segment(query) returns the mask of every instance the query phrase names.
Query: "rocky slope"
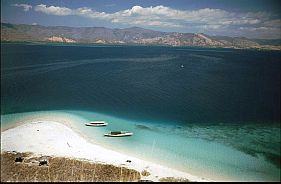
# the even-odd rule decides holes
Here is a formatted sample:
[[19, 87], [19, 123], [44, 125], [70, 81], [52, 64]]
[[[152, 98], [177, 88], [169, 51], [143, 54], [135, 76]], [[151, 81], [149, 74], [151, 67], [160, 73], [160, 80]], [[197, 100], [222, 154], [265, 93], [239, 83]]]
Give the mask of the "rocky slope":
[[[156, 45], [183, 46], [196, 46], [203, 47], [226, 48], [248, 48], [281, 50], [281, 47], [278, 41], [274, 40], [269, 41], [261, 40], [257, 41], [245, 38], [246, 37], [240, 37], [210, 36], [203, 34], [169, 32], [162, 32], [145, 29], [137, 27], [133, 27], [124, 29], [112, 29], [101, 27], [71, 27], [57, 26], [47, 27], [39, 25], [26, 25], [22, 24], [18, 25], [13, 24], [1, 23], [1, 41], [31, 41], [47, 42], [84, 43], [116, 44], [133, 44]], [[275, 44], [270, 44], [271, 42]]]

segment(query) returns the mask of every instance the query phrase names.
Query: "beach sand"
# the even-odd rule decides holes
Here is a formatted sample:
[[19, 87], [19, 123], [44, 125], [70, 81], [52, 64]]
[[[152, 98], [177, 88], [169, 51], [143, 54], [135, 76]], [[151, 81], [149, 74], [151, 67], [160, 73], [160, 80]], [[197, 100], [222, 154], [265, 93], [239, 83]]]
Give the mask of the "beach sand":
[[[93, 143], [93, 142], [80, 135], [66, 120], [62, 121], [54, 121], [54, 118], [42, 121], [42, 117], [40, 121], [36, 120], [29, 121], [25, 120], [11, 128], [7, 128], [1, 132], [1, 152], [6, 151], [31, 152], [37, 155], [45, 155], [59, 157], [63, 157], [75, 159], [86, 160], [97, 163], [111, 164], [115, 166], [121, 166], [141, 172], [145, 170], [149, 172], [150, 176], [142, 176], [141, 179], [146, 180], [159, 181], [160, 178], [165, 178], [170, 177], [187, 179], [191, 181], [210, 181], [203, 178], [160, 165], [124, 154], [119, 153], [118, 150], [112, 150]], [[129, 160], [132, 162], [127, 162]]]

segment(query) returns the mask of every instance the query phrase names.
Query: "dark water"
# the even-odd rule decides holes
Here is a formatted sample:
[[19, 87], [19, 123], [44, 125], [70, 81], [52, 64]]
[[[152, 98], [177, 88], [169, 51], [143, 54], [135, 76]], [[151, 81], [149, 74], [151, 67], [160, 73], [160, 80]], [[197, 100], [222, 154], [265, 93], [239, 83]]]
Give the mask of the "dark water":
[[270, 123], [280, 123], [280, 64], [281, 52], [275, 51], [264, 51], [220, 49], [179, 48], [173, 47], [113, 46], [62, 46], [15, 44], [1, 44], [1, 114], [30, 111], [63, 109], [96, 111], [127, 118], [153, 121], [176, 122], [180, 124], [201, 123]]
[[[162, 132], [164, 138], [167, 132], [173, 134], [175, 141], [183, 145], [192, 139], [197, 140], [203, 139], [212, 142], [222, 143], [259, 159], [264, 158], [275, 166], [269, 169], [261, 164], [260, 168], [264, 173], [256, 178], [260, 171], [255, 171], [254, 180], [269, 179], [278, 180], [280, 171], [280, 73], [281, 51], [273, 51], [239, 50], [229, 49], [215, 49], [145, 46], [92, 46], [78, 45], [74, 46], [22, 44], [5, 44], [1, 43], [1, 115], [12, 113], [47, 110], [68, 110], [72, 113], [78, 112], [98, 112], [123, 119], [118, 125], [134, 122], [139, 124], [138, 129], [144, 128], [158, 132]], [[163, 150], [170, 150], [169, 155], [182, 155], [185, 159], [189, 157], [189, 147], [183, 148], [183, 152], [178, 153], [173, 150], [179, 150], [178, 145], [166, 145], [167, 140], [163, 139]], [[212, 154], [215, 158], [218, 151], [214, 149], [210, 155], [205, 155], [206, 161]], [[156, 137], [153, 133], [148, 139], [148, 141]], [[230, 168], [231, 173], [235, 173], [235, 168]], [[160, 138], [156, 146], [161, 147]], [[241, 157], [236, 158], [243, 165]], [[178, 159], [178, 166], [183, 160]], [[141, 122], [150, 122], [145, 125]], [[179, 135], [181, 140], [175, 138]], [[205, 154], [204, 149], [200, 153]], [[194, 155], [200, 154], [194, 151]], [[110, 117], [109, 122], [114, 119]]]

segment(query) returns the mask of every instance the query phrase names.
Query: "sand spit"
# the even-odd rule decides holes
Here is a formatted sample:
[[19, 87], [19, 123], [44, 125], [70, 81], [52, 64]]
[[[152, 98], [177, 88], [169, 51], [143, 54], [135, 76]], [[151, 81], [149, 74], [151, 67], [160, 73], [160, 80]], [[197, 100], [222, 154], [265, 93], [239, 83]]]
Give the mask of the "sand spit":
[[158, 181], [162, 178], [183, 178], [180, 180], [199, 181], [207, 181], [205, 179], [183, 172], [160, 165], [123, 154], [98, 145], [93, 144], [75, 132], [68, 125], [52, 121], [32, 121], [1, 132], [1, 153], [5, 151], [31, 152], [38, 156], [46, 155], [53, 157], [62, 157], [72, 159], [77, 159], [102, 164], [108, 164], [119, 167], [124, 167], [129, 169], [133, 169], [141, 173], [144, 170], [151, 174], [144, 176], [141, 175], [141, 179], [146, 180]]

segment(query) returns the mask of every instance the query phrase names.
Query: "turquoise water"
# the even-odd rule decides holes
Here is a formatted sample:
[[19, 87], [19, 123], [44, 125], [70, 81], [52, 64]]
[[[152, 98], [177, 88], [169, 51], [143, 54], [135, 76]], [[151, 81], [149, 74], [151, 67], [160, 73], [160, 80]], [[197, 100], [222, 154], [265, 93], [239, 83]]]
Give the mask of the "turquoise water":
[[[37, 117], [43, 114], [51, 116], [62, 113], [70, 118], [80, 131], [96, 143], [149, 160], [212, 179], [274, 181], [280, 181], [280, 79], [281, 51], [269, 51], [172, 47], [144, 46], [108, 46], [33, 44], [27, 44], [1, 43], [1, 126], [5, 127], [29, 117]], [[113, 139], [103, 137], [103, 133], [117, 129], [133, 131], [135, 135], [127, 138]], [[96, 129], [85, 127], [83, 123], [94, 120], [106, 120], [111, 124], [107, 127]]]
[[[205, 125], [204, 127], [185, 127], [169, 125], [164, 125], [156, 122], [152, 123], [141, 121], [134, 121], [110, 116], [103, 114], [84, 111], [44, 111], [40, 112], [21, 113], [1, 116], [2, 128], [11, 126], [11, 122], [20, 122], [25, 119], [32, 119], [45, 116], [60, 117], [66, 117], [72, 119], [71, 123], [76, 129], [90, 140], [105, 147], [140, 158], [170, 167], [212, 180], [226, 181], [278, 181], [280, 177], [280, 169], [268, 161], [262, 154], [254, 156], [238, 150], [234, 145], [228, 145], [221, 142], [220, 137], [215, 141], [208, 137], [207, 139], [208, 130], [213, 131], [219, 130], [219, 128]], [[117, 138], [104, 137], [103, 134], [115, 130], [127, 130], [133, 132], [134, 136]], [[94, 120], [105, 120], [110, 124], [105, 127], [88, 127], [83, 123]], [[243, 127], [245, 132], [247, 128], [247, 136], [254, 136], [258, 139], [260, 135], [254, 133], [260, 128], [254, 129]], [[273, 133], [281, 130], [272, 128], [265, 130]], [[247, 147], [246, 143], [241, 141], [236, 139], [234, 141], [240, 141], [237, 145], [242, 144]], [[225, 133], [229, 127], [222, 126]], [[281, 139], [277, 136], [275, 142]], [[234, 130], [228, 130], [230, 133]], [[266, 139], [266, 135], [262, 135]]]

